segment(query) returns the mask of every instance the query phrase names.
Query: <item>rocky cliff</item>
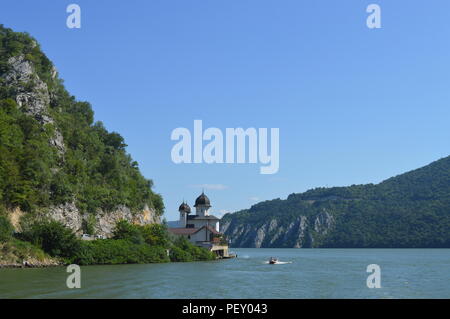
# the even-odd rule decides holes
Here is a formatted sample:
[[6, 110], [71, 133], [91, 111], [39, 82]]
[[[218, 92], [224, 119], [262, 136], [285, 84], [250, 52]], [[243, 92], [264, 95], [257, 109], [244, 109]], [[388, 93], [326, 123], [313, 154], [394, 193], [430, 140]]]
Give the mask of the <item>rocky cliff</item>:
[[[20, 230], [20, 220], [31, 213], [36, 218], [50, 218], [61, 222], [79, 234], [86, 232], [86, 228], [98, 235], [110, 236], [116, 222], [123, 219], [138, 224], [159, 223], [163, 208], [161, 197], [151, 191], [152, 181], [147, 180], [140, 175], [137, 165], [125, 151], [126, 144], [118, 133], [108, 133], [101, 123], [93, 123], [93, 112], [88, 103], [76, 101], [65, 89], [56, 69], [42, 52], [37, 42], [26, 34], [17, 33], [0, 25], [0, 104], [0, 180], [0, 205], [5, 207], [15, 228]], [[47, 146], [42, 144], [42, 140], [47, 140]]]
[[[24, 54], [12, 57], [7, 60], [7, 71], [2, 77], [4, 80], [2, 84], [8, 90], [14, 93], [15, 99], [19, 108], [26, 114], [36, 119], [41, 125], [54, 124], [54, 121], [49, 114], [48, 109], [50, 103], [54, 103], [56, 98], [55, 94], [51, 95], [46, 83], [41, 80], [34, 70], [32, 62], [26, 60]], [[60, 155], [64, 154], [65, 148], [62, 134], [57, 127], [53, 136], [51, 136], [49, 141], [57, 150]], [[55, 68], [52, 69], [52, 81], [56, 81], [57, 72]]]
[[93, 233], [97, 235], [101, 235], [110, 238], [117, 222], [121, 220], [126, 220], [131, 223], [142, 225], [154, 223], [160, 223], [160, 217], [152, 210], [147, 206], [141, 211], [134, 213], [127, 207], [122, 205], [111, 211], [106, 211], [99, 210], [95, 215], [85, 214], [81, 213], [74, 203], [67, 203], [65, 204], [51, 207], [45, 215], [54, 220], [60, 221], [61, 222], [78, 234], [82, 234], [85, 223], [92, 223]]
[[334, 225], [334, 217], [329, 213], [324, 211], [314, 216], [299, 215], [287, 223], [283, 223], [280, 219], [274, 218], [256, 225], [249, 223], [240, 223], [236, 222], [232, 219], [225, 219], [221, 227], [221, 231], [225, 233], [232, 242], [232, 247], [240, 247], [263, 248], [271, 247], [290, 248], [309, 248], [314, 247], [316, 243], [316, 239], [325, 235], [331, 230]]

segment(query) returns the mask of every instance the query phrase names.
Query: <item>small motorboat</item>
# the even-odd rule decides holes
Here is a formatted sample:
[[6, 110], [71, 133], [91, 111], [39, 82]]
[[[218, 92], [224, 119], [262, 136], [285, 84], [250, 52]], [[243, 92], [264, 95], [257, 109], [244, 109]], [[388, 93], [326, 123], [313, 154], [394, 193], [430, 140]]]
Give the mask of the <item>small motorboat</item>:
[[272, 256], [269, 260], [269, 264], [276, 264], [278, 261], [278, 259], [273, 257]]

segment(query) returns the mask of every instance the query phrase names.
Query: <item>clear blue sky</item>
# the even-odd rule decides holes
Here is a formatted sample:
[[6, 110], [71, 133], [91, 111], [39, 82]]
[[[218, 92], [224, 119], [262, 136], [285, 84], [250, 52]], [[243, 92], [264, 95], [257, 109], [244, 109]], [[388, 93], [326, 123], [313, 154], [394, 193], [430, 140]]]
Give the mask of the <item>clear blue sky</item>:
[[[138, 162], [144, 175], [154, 180], [155, 190], [164, 196], [167, 220], [178, 219], [177, 208], [183, 198], [191, 205], [205, 183], [215, 214], [247, 208], [257, 201], [271, 199], [320, 186], [340, 186], [381, 181], [386, 178], [424, 165], [449, 154], [450, 136], [450, 0], [421, 1], [401, 0], [392, 1], [250, 0], [209, 1], [203, 0], [70, 1], [2, 0], [0, 7], [0, 23], [17, 31], [27, 31], [39, 41], [44, 51], [55, 64], [69, 91], [79, 99], [91, 102], [97, 120], [103, 121], [108, 129], [116, 131], [125, 137], [129, 151]], [[173, 164], [169, 153], [174, 143], [170, 138], [171, 131], [179, 126], [192, 129], [194, 119], [201, 119], [206, 127], [230, 128], [241, 127], [280, 127], [280, 169], [276, 175], [259, 175], [259, 164], [232, 165], [218, 164]], [[371, 3], [380, 4], [382, 11], [382, 29], [371, 30], [366, 27], [366, 6]], [[78, 30], [66, 28], [66, 7], [71, 3], [78, 3], [82, 10], [82, 28]]]

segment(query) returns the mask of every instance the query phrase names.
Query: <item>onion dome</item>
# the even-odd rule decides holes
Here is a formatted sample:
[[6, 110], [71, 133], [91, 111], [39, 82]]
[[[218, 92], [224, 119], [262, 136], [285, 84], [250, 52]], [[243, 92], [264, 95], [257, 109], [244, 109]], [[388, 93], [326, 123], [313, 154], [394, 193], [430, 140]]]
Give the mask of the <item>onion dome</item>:
[[194, 207], [201, 206], [206, 206], [211, 207], [209, 198], [202, 192], [202, 194], [195, 200], [195, 204]]
[[190, 207], [187, 203], [183, 202], [179, 207], [179, 211], [181, 212], [184, 211], [182, 212], [187, 212], [189, 214], [191, 212], [191, 208]]

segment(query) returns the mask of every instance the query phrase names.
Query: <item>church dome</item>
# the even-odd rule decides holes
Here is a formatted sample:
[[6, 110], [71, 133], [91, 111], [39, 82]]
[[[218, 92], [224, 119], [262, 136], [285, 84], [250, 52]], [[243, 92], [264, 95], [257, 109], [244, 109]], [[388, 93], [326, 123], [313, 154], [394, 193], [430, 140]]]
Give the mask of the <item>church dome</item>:
[[191, 212], [191, 208], [190, 207], [187, 203], [183, 202], [179, 207], [179, 211], [183, 211], [189, 213]]
[[208, 197], [203, 193], [195, 200], [195, 204], [194, 207], [201, 206], [206, 206], [210, 207], [210, 201]]

